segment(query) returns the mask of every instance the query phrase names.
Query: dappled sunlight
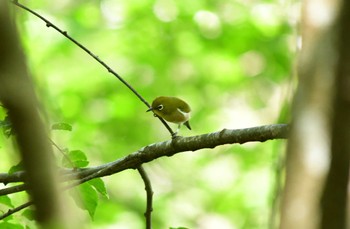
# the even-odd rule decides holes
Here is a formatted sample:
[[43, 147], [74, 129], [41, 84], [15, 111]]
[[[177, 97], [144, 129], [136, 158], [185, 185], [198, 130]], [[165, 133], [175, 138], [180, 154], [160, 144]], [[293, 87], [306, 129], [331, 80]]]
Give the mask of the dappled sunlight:
[[336, 18], [336, 12], [338, 9], [334, 7], [332, 7], [336, 4], [332, 1], [324, 1], [310, 0], [306, 6], [306, 11], [310, 11], [311, 12], [306, 12], [306, 14], [308, 18], [306, 20], [312, 25], [310, 26], [319, 27], [324, 27], [328, 26], [332, 24]]
[[302, 156], [302, 162], [309, 174], [318, 177], [323, 177], [327, 174], [330, 162], [330, 141], [329, 136], [326, 131], [326, 123], [324, 123], [325, 120], [321, 117], [319, 113], [314, 110], [310, 109], [311, 110], [305, 110], [299, 121], [296, 124], [296, 126], [299, 130], [298, 142], [300, 142], [301, 151], [304, 152], [301, 156]]
[[157, 0], [154, 5], [153, 10], [158, 19], [164, 22], [170, 22], [174, 20], [175, 20], [178, 15], [178, 9], [174, 1], [175, 0]]
[[198, 221], [198, 228], [205, 229], [219, 228], [222, 229], [234, 229], [239, 228], [234, 225], [225, 218], [220, 215], [216, 214], [206, 214], [202, 216], [201, 216]]
[[101, 1], [101, 12], [105, 19], [106, 19], [107, 25], [111, 28], [118, 28], [122, 26], [123, 26], [126, 15], [126, 9], [125, 2], [121, 1], [106, 0], [102, 0], [104, 1]]
[[195, 13], [194, 19], [198, 26], [200, 31], [203, 36], [209, 39], [213, 39], [216, 38], [221, 35], [221, 29], [222, 31], [220, 18], [214, 13], [209, 11], [202, 10]]
[[258, 52], [254, 50], [250, 51], [249, 51], [243, 54], [240, 59], [241, 65], [243, 69], [245, 75], [248, 76], [252, 77], [256, 76], [262, 72], [266, 66], [266, 60], [261, 53]]

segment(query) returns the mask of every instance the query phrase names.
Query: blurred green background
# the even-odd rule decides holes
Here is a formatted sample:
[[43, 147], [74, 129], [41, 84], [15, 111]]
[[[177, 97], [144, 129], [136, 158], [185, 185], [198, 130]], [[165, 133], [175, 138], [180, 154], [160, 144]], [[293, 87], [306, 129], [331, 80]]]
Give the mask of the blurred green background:
[[[292, 1], [217, 0], [205, 1], [169, 0], [131, 0], [127, 1], [117, 0], [82, 1], [56, 0], [52, 1], [34, 0], [25, 2], [27, 6], [50, 20], [61, 29], [66, 31], [104, 61], [127, 81], [149, 102], [159, 95], [177, 96], [188, 102], [193, 110], [191, 122], [192, 132], [183, 127], [179, 134], [186, 136], [218, 131], [224, 128], [242, 128], [288, 121], [282, 113], [289, 105], [296, 41], [296, 26], [298, 15], [298, 2]], [[62, 148], [85, 151], [91, 166], [109, 162], [129, 154], [148, 144], [169, 139], [170, 135], [161, 123], [149, 113], [145, 112], [147, 107], [112, 75], [84, 52], [37, 18], [13, 5], [29, 66], [34, 78], [37, 92], [47, 116], [48, 125], [59, 122], [68, 123], [73, 126], [73, 132], [61, 131], [52, 131], [52, 139]], [[273, 206], [276, 165], [284, 151], [284, 141], [270, 141], [262, 143], [223, 146], [213, 149], [182, 153], [169, 158], [161, 158], [145, 165], [151, 179], [154, 191], [154, 203], [153, 222], [155, 228], [183, 227], [205, 229], [219, 228], [223, 229], [238, 228], [242, 229], [267, 228], [269, 215]], [[101, 198], [93, 222], [86, 211], [80, 210], [88, 228], [144, 228], [145, 195], [143, 183], [136, 170], [130, 170], [103, 178], [109, 194], [109, 199]], [[5, 172], [19, 160], [12, 147], [12, 140], [0, 135], [1, 172]], [[22, 203], [13, 194], [14, 203]]]

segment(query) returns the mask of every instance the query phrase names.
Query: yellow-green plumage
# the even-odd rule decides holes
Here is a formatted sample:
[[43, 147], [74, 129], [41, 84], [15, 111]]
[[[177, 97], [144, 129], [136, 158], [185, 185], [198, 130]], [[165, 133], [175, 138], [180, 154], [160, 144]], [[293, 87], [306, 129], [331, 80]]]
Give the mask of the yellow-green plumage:
[[183, 124], [189, 129], [191, 130], [191, 128], [188, 121], [190, 117], [191, 108], [190, 107], [187, 103], [180, 99], [175, 97], [164, 96], [160, 96], [155, 99], [152, 103], [152, 104], [151, 108], [147, 111], [153, 110], [155, 114], [169, 122], [175, 123], [180, 125]]

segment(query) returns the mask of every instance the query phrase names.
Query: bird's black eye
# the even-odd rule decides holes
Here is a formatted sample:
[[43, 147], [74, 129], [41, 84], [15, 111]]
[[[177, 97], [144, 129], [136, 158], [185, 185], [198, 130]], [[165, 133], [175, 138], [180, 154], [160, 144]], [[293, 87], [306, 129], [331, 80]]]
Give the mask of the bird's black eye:
[[159, 111], [163, 109], [163, 105], [161, 103], [158, 107], [157, 105], [157, 110], [159, 110]]

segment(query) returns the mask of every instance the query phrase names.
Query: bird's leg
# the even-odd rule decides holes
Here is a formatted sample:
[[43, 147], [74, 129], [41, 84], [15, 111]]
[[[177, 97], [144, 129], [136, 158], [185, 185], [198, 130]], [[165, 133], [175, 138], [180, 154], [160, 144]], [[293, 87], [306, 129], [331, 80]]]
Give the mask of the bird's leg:
[[182, 124], [178, 124], [178, 126], [175, 132], [177, 134], [179, 132], [181, 125]]
[[177, 134], [180, 128], [181, 124], [179, 124], [176, 130], [172, 135], [172, 137], [173, 139], [177, 137]]
[[172, 133], [172, 139], [174, 139], [178, 137], [177, 134], [177, 132], [173, 132], [175, 133]]

